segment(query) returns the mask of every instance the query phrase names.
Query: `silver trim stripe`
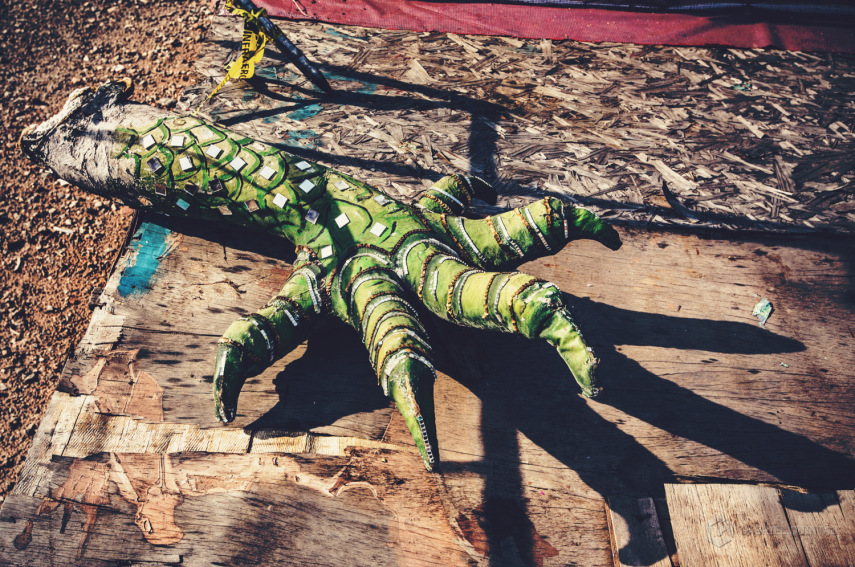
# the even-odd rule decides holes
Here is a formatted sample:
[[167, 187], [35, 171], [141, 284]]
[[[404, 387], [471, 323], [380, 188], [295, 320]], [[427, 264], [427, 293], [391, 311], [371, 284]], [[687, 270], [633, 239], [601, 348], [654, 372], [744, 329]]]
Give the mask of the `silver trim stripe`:
[[417, 419], [423, 438], [426, 453], [428, 457], [430, 464], [434, 464], [435, 460], [430, 443], [422, 415], [418, 415]]
[[464, 236], [467, 242], [472, 249], [475, 253], [479, 261], [483, 264], [487, 264], [487, 262], [471, 238], [466, 231], [465, 226], [464, 228], [463, 218], [459, 217], [456, 217], [458, 224], [459, 228]]
[[456, 252], [450, 247], [444, 243], [434, 238], [427, 238], [429, 239], [417, 240], [408, 244], [401, 252], [401, 261], [399, 267], [396, 271], [400, 276], [404, 277], [409, 274], [407, 263], [408, 256], [412, 249], [421, 244], [433, 244], [437, 247], [448, 252], [452, 255], [456, 255]]
[[462, 301], [463, 287], [470, 276], [480, 273], [485, 273], [481, 270], [470, 270], [461, 276], [455, 283], [455, 289], [458, 291], [452, 290], [452, 297], [456, 297], [456, 305], [459, 316], [463, 316], [462, 309]]
[[321, 299], [320, 294], [317, 288], [317, 281], [313, 272], [312, 272], [306, 267], [296, 270], [293, 275], [302, 275], [306, 281], [315, 312], [320, 314], [321, 310]]
[[500, 284], [498, 290], [497, 288], [493, 309], [496, 317], [500, 323], [505, 324], [498, 308], [500, 299], [500, 295], [506, 285], [511, 281], [512, 275], [508, 274], [508, 277]]
[[437, 290], [439, 273], [438, 268], [444, 261], [449, 260], [455, 260], [459, 261], [458, 257], [450, 256], [443, 256], [437, 264], [435, 269], [434, 274], [431, 290], [433, 294], [434, 299], [438, 299], [436, 295]]
[[532, 228], [537, 235], [541, 242], [543, 244], [547, 251], [551, 251], [551, 247], [550, 247], [541, 231], [534, 221], [530, 212], [529, 208], [523, 208], [524, 213]]
[[342, 300], [344, 300], [344, 279], [343, 275], [347, 269], [350, 263], [360, 257], [370, 257], [378, 261], [383, 265], [387, 265], [390, 263], [388, 258], [385, 258], [378, 253], [368, 252], [361, 252], [347, 258], [342, 265], [342, 269], [338, 272], [339, 284], [339, 295]]
[[498, 226], [501, 231], [503, 236], [508, 244], [512, 247], [518, 258], [521, 258], [525, 255], [519, 246], [510, 236], [500, 216], [494, 217], [497, 222]]
[[426, 348], [426, 350], [432, 350], [430, 344], [423, 338], [412, 330], [407, 328], [398, 328], [384, 334], [378, 342], [374, 345], [373, 349], [379, 349], [387, 339], [393, 336], [401, 334], [406, 334], [414, 338]]
[[465, 208], [462, 202], [455, 197], [449, 193], [433, 185], [429, 190], [433, 190], [438, 192], [447, 197], [462, 208]]
[[396, 301], [406, 308], [411, 313], [416, 317], [418, 314], [415, 309], [396, 293], [390, 292], [389, 294], [385, 294], [372, 299], [366, 307], [360, 322], [361, 334], [364, 338], [367, 324], [374, 310], [385, 302]]
[[257, 322], [254, 317], [247, 317], [243, 319], [251, 323], [259, 332], [262, 336], [265, 341], [271, 362], [275, 362], [275, 346], [272, 340], [269, 336], [267, 332], [262, 325]]
[[375, 273], [370, 273], [357, 277], [357, 278], [352, 285], [350, 295], [351, 301], [355, 296], [358, 288], [364, 283], [370, 281], [385, 281], [391, 283], [400, 289], [398, 282], [388, 277], [379, 276]]
[[[393, 310], [387, 312], [382, 315], [375, 325], [371, 339], [373, 339], [383, 322], [392, 317], [403, 317], [408, 319], [414, 323], [416, 327], [426, 335], [428, 334], [419, 321], [411, 314], [406, 311], [400, 310]], [[371, 343], [369, 342], [366, 346], [366, 348], [371, 348]], [[363, 344], [365, 341], [365, 337], [363, 336]]]

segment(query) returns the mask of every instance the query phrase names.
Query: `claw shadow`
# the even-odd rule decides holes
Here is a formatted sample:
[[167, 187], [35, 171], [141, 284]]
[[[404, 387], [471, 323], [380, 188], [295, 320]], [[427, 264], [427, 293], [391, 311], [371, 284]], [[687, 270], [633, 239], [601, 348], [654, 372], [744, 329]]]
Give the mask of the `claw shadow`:
[[[715, 353], [756, 355], [805, 351], [803, 343], [747, 324], [671, 317], [622, 309], [586, 299], [569, 298], [587, 338], [603, 361], [599, 374], [607, 389], [596, 401], [676, 437], [707, 447], [769, 476], [768, 481], [809, 488], [837, 489], [854, 486], [855, 459], [822, 446], [803, 436], [722, 405], [647, 370], [640, 363], [619, 352], [615, 345], [638, 345]], [[634, 429], [622, 420], [606, 421], [581, 397], [563, 362], [548, 345], [514, 336], [496, 335], [476, 337], [469, 342], [481, 345], [487, 378], [465, 381], [465, 385], [482, 401], [482, 431], [485, 455], [504, 466], [490, 466], [482, 472], [487, 476], [484, 500], [507, 498], [508, 491], [523, 486], [520, 467], [509, 465], [521, 460], [517, 431], [579, 475], [582, 481], [601, 496], [664, 497], [664, 484], [679, 481], [680, 475], [623, 428]], [[537, 565], [531, 546], [517, 547], [523, 565]], [[502, 550], [502, 540], [493, 540], [488, 548]], [[731, 470], [724, 472], [729, 482], [739, 482]], [[520, 384], [520, 377], [546, 377]], [[489, 527], [497, 519], [486, 517], [480, 520]], [[662, 557], [640, 557], [651, 564]], [[741, 481], [757, 481], [752, 473]], [[699, 454], [696, 458], [709, 459], [710, 455]], [[536, 372], [530, 363], [537, 360]]]
[[[382, 437], [394, 409], [377, 384], [377, 378], [369, 364], [366, 352], [353, 330], [333, 319], [315, 326], [302, 356], [286, 365], [277, 375], [273, 383], [278, 400], [272, 408], [246, 427], [251, 430], [267, 429], [306, 432], [331, 435], [352, 436], [373, 439]], [[355, 414], [372, 414], [369, 418], [351, 419]], [[335, 345], [332, 357], [329, 345]]]
[[[479, 377], [462, 370], [454, 357], [438, 353], [437, 368], [456, 378], [480, 399], [484, 460], [469, 464], [444, 464], [442, 471], [480, 473], [485, 479], [482, 516], [476, 519], [485, 529], [491, 554], [507, 549], [502, 540], [512, 535], [521, 563], [536, 565], [534, 537], [520, 538], [519, 528], [509, 534], [507, 526], [508, 502], [524, 500], [518, 432], [577, 474], [586, 485], [603, 497], [621, 495], [636, 497], [664, 497], [664, 483], [677, 482], [681, 476], [618, 424], [602, 418], [579, 393], [563, 361], [549, 345], [517, 336], [460, 328], [435, 318], [434, 323], [448, 348], [474, 350], [484, 372]], [[674, 317], [628, 310], [603, 303], [567, 296], [588, 339], [603, 361], [600, 374], [607, 391], [596, 401], [679, 438], [701, 445], [767, 475], [764, 480], [809, 488], [850, 488], [855, 478], [855, 460], [793, 432], [729, 408], [647, 370], [638, 362], [622, 354], [615, 345], [631, 345], [726, 354], [762, 355], [804, 352], [803, 343], [744, 323]], [[340, 425], [355, 413], [395, 411], [379, 389], [361, 344], [342, 323], [311, 337], [306, 355], [286, 367], [275, 379], [279, 402], [250, 428], [274, 427], [323, 433], [323, 426]], [[705, 358], [709, 365], [694, 370], [699, 374], [714, 367], [715, 359]], [[329, 344], [336, 344], [336, 357], [329, 357]], [[757, 481], [757, 475], [753, 472], [742, 481]]]
[[[523, 522], [507, 522], [508, 502], [524, 506], [518, 432], [571, 469], [599, 495], [662, 496], [664, 483], [677, 480], [677, 473], [617, 423], [606, 421], [580, 396], [564, 363], [550, 346], [518, 337], [461, 329], [434, 319], [439, 328], [447, 330], [455, 349], [476, 349], [483, 369], [482, 378], [465, 374], [451, 356], [438, 356], [437, 365], [466, 385], [482, 402], [481, 424], [485, 460], [465, 467], [485, 477], [483, 517], [479, 519], [487, 535], [490, 565], [508, 564], [509, 558], [502, 558], [503, 541], [511, 534], [521, 564], [536, 565], [537, 543]], [[751, 355], [798, 352], [806, 348], [800, 342], [741, 323], [679, 318], [627, 310], [584, 299], [573, 299], [577, 317], [602, 361], [600, 373], [607, 390], [597, 402], [671, 434], [718, 451], [783, 483], [807, 487], [844, 487], [853, 485], [855, 461], [802, 436], [717, 403], [653, 373], [619, 351], [616, 344]], [[289, 364], [275, 379], [278, 404], [248, 427], [323, 431], [339, 426], [355, 413], [395, 411], [379, 389], [361, 344], [343, 323], [335, 331], [312, 334], [305, 356]], [[426, 110], [440, 105], [471, 113], [469, 151], [472, 170], [492, 183], [498, 180], [495, 164], [498, 137], [494, 122], [514, 112], [503, 106], [428, 87], [330, 65], [320, 65], [329, 74], [440, 99], [428, 102], [384, 94], [342, 93], [323, 99], [284, 97], [255, 82], [271, 99], [305, 105], [320, 103], [346, 104], [378, 109], [408, 108]], [[339, 156], [319, 150], [282, 145], [283, 150], [314, 160], [371, 168], [380, 172], [438, 178], [443, 174], [401, 164]], [[259, 116], [255, 113], [230, 116], [227, 121], [233, 125]], [[715, 220], [739, 225], [741, 219], [733, 215], [716, 215]], [[607, 208], [621, 206], [622, 202], [598, 199], [593, 203]], [[267, 110], [267, 119], [294, 108]], [[336, 345], [336, 357], [328, 356], [330, 343]], [[544, 378], [520, 383], [520, 376]], [[305, 89], [300, 96], [314, 96]]]

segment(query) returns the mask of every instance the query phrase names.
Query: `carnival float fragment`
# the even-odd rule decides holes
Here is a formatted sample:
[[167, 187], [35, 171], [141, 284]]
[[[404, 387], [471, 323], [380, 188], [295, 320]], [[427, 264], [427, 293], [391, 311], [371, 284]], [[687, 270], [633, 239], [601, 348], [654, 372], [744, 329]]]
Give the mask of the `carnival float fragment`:
[[61, 178], [93, 193], [114, 198], [140, 210], [249, 227], [295, 244], [298, 252], [294, 270], [280, 292], [255, 313], [233, 322], [218, 343], [214, 375], [214, 409], [219, 420], [230, 423], [236, 417], [239, 393], [246, 379], [268, 368], [307, 338], [316, 320], [332, 314], [359, 332], [384, 393], [393, 399], [403, 416], [428, 471], [435, 469], [438, 459], [433, 403], [434, 368], [431, 341], [419, 314], [422, 307], [441, 318], [460, 325], [509, 332], [546, 340], [558, 350], [585, 396], [593, 397], [601, 390], [595, 373], [597, 362], [556, 285], [508, 268], [528, 260], [558, 252], [566, 243], [578, 239], [595, 239], [614, 251], [622, 245], [618, 233], [588, 210], [549, 197], [524, 207], [480, 219], [462, 217], [474, 198], [495, 202], [495, 191], [483, 180], [466, 174], [442, 177], [412, 205], [403, 203], [352, 177], [190, 115], [179, 115], [128, 101], [129, 79], [74, 91], [59, 114], [23, 133], [20, 146], [28, 157], [51, 168]]

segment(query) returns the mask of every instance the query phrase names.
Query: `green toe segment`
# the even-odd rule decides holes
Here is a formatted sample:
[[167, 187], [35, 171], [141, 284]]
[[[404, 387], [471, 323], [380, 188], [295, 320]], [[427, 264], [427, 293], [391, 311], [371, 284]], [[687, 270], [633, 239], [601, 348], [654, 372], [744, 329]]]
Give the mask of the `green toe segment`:
[[518, 294], [514, 301], [514, 309], [517, 313], [517, 320], [520, 333], [530, 338], [542, 338], [555, 347], [571, 371], [577, 383], [586, 397], [594, 397], [601, 391], [595, 373], [598, 362], [591, 349], [586, 343], [579, 329], [563, 301], [561, 292], [555, 285], [545, 282], [535, 282]]
[[423, 195], [417, 203], [422, 207], [436, 213], [445, 213], [455, 215], [462, 214], [470, 204], [473, 196], [471, 185], [463, 176], [451, 175], [442, 178], [431, 186]]
[[564, 310], [552, 311], [551, 321], [539, 332], [539, 337], [544, 339], [557, 348], [559, 353], [571, 371], [584, 396], [591, 398], [599, 394], [601, 390], [595, 374], [596, 368], [598, 362], [589, 346], [585, 342], [581, 334], [569, 314]]
[[227, 423], [235, 420], [238, 396], [246, 379], [246, 373], [243, 367], [243, 352], [239, 347], [226, 343], [220, 343], [217, 348], [216, 364], [213, 381], [213, 393], [215, 409], [215, 414], [218, 420]]
[[393, 398], [409, 429], [427, 470], [432, 471], [438, 462], [434, 416], [433, 388], [435, 380], [435, 373], [428, 361], [404, 356], [397, 362], [392, 362], [391, 369], [383, 381], [387, 394]]
[[278, 359], [290, 352], [306, 338], [310, 319], [315, 314], [314, 307], [316, 301], [312, 299], [307, 276], [298, 269], [286, 282], [279, 294], [256, 313], [243, 317], [232, 324], [223, 335], [218, 345], [214, 376], [213, 393], [216, 417], [223, 422], [230, 422], [235, 419], [238, 397], [246, 379], [262, 372]]
[[577, 239], [592, 239], [601, 243], [610, 249], [615, 250], [619, 249], [622, 244], [619, 234], [614, 228], [604, 222], [592, 212], [580, 207], [576, 207], [566, 212], [568, 222], [570, 226], [569, 235], [570, 240]]

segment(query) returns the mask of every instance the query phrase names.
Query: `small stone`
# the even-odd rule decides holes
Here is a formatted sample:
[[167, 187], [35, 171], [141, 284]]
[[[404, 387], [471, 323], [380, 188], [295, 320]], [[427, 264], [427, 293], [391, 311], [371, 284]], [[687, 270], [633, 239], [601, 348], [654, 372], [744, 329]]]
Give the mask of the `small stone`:
[[350, 222], [349, 219], [345, 213], [343, 213], [336, 217], [335, 221], [338, 227], [341, 228], [345, 226]]
[[387, 227], [381, 223], [377, 222], [372, 227], [370, 230], [370, 233], [378, 237], [380, 237], [385, 231]]
[[205, 152], [209, 157], [216, 159], [223, 153], [222, 149], [215, 145], [212, 145], [207, 148]]

